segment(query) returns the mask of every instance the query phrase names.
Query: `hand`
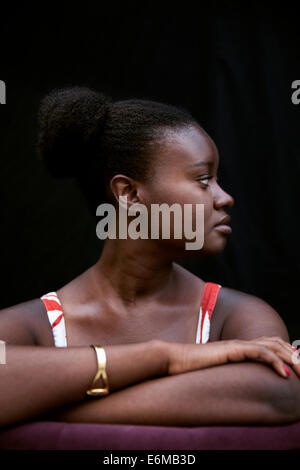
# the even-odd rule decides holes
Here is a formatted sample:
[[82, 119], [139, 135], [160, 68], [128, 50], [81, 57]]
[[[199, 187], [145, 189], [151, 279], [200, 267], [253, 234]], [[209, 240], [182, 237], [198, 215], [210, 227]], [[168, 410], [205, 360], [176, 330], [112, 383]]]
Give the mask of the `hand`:
[[[300, 361], [298, 356], [296, 363], [295, 364], [295, 360], [297, 355], [297, 348], [295, 348], [278, 336], [274, 337], [263, 336], [252, 340], [257, 344], [261, 344], [268, 347], [274, 351], [275, 353], [279, 355], [281, 359], [285, 361], [285, 363], [290, 365], [293, 369], [298, 377], [300, 378]], [[298, 353], [299, 355], [299, 350]]]
[[198, 369], [234, 362], [252, 361], [263, 362], [273, 367], [280, 376], [288, 377], [284, 367], [285, 363], [291, 365], [300, 378], [300, 365], [292, 363], [292, 356], [295, 351], [290, 344], [286, 342], [279, 337], [268, 337], [264, 336], [249, 341], [237, 339], [233, 340], [217, 341], [201, 345], [186, 343], [177, 343], [167, 342], [168, 357], [169, 357], [168, 375], [172, 375]]

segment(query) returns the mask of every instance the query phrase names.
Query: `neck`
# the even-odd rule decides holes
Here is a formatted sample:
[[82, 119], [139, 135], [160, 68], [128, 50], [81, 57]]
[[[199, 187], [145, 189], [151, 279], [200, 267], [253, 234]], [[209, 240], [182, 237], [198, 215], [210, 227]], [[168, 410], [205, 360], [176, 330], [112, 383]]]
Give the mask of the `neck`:
[[140, 239], [136, 240], [127, 239], [123, 240], [117, 239], [106, 239], [100, 259], [92, 268], [96, 286], [105, 284], [105, 289], [112, 289], [123, 302], [135, 304], [138, 299], [151, 300], [158, 297], [168, 289], [173, 281], [174, 271], [173, 259], [163, 254], [160, 246], [154, 241], [144, 240]]

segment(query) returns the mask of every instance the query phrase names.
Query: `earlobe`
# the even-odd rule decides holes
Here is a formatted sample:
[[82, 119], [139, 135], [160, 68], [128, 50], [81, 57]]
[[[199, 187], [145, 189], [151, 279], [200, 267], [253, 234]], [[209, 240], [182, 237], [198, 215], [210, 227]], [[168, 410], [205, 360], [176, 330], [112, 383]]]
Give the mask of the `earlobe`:
[[139, 198], [137, 195], [136, 190], [134, 190], [134, 194], [135, 193], [131, 200], [133, 203], [140, 203]]
[[130, 182], [124, 189], [122, 196], [127, 198], [128, 205], [130, 206], [140, 202], [136, 187], [134, 187]]

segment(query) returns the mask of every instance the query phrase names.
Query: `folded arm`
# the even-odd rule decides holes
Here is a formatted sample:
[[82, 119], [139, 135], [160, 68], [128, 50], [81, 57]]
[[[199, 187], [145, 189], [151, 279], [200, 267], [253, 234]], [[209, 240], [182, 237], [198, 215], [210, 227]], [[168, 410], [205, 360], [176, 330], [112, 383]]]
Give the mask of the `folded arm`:
[[288, 380], [279, 376], [268, 365], [248, 362], [228, 364], [145, 381], [118, 391], [102, 398], [90, 399], [79, 405], [62, 410], [46, 418], [60, 421], [121, 424], [158, 425], [171, 426], [183, 426], [251, 424], [281, 424], [295, 421], [300, 418], [295, 411], [295, 406]]
[[[225, 309], [229, 312], [226, 317], [222, 328], [220, 340], [240, 339], [249, 341], [263, 336], [280, 338], [286, 342], [291, 344], [288, 330], [284, 321], [278, 312], [265, 301], [255, 296], [247, 294], [243, 292], [228, 288], [224, 288], [225, 294], [222, 299]], [[297, 414], [297, 408], [300, 408], [300, 386], [299, 373], [300, 365], [299, 360], [292, 366], [288, 364], [291, 374], [287, 382], [290, 389], [291, 400], [294, 404], [295, 413]]]
[[[287, 379], [282, 378], [268, 365], [255, 362], [243, 362], [212, 367], [205, 369], [187, 372], [183, 374], [146, 381], [119, 391], [95, 401], [89, 401], [60, 412], [53, 418], [58, 420], [84, 422], [142, 424], [150, 425], [178, 425], [189, 426], [223, 424], [281, 424], [300, 420], [300, 380], [291, 367], [291, 376]], [[223, 326], [220, 340], [233, 339], [249, 340], [262, 336], [277, 336], [288, 342], [290, 341], [287, 329], [282, 319], [274, 309], [261, 299], [232, 289], [223, 288], [222, 299], [223, 308], [228, 311]]]

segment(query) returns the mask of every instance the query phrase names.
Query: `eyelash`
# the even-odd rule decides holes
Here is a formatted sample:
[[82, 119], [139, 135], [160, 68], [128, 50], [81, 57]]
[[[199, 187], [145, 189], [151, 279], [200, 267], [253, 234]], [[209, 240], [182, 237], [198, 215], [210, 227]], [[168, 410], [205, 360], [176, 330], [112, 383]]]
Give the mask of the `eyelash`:
[[[207, 183], [208, 184], [204, 183], [203, 182], [203, 181], [212, 179], [213, 177], [214, 176], [210, 176], [206, 177], [205, 178], [203, 177], [196, 180], [199, 181], [203, 184], [205, 184], [203, 185], [207, 187], [210, 185]], [[218, 181], [218, 178], [216, 178], [216, 181]]]

